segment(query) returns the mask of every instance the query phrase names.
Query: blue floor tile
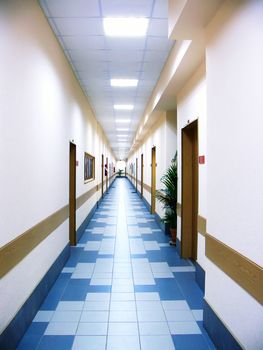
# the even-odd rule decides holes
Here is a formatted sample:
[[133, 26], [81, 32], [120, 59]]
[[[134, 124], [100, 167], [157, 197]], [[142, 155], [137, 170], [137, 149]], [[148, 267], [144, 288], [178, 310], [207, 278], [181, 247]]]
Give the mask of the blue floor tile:
[[[136, 238], [145, 242], [145, 247], [152, 249], [158, 249], [158, 243], [168, 243], [170, 238], [161, 231], [156, 221], [149, 221], [145, 223], [137, 223], [134, 216], [139, 212], [138, 218], [151, 220], [155, 217], [149, 213], [146, 207], [134, 190], [129, 184], [127, 180], [122, 179], [116, 183], [115, 188], [110, 190], [110, 194], [106, 195], [94, 215], [93, 219], [109, 218], [110, 222], [99, 222], [92, 220], [87, 226], [79, 242], [83, 246], [71, 248], [71, 254], [65, 266], [74, 269], [77, 265], [81, 272], [79, 276], [86, 276], [90, 278], [77, 279], [71, 278], [73, 273], [62, 273], [52, 287], [40, 310], [54, 311], [58, 305], [63, 309], [59, 315], [60, 322], [35, 322], [31, 324], [19, 345], [18, 350], [48, 349], [65, 350], [72, 348], [75, 337], [71, 335], [63, 336], [57, 334], [73, 334], [78, 328], [78, 321], [73, 324], [65, 323], [63, 317], [69, 317], [70, 313], [76, 317], [80, 314], [80, 310], [74, 310], [81, 304], [73, 302], [82, 301], [81, 306], [91, 308], [84, 311], [92, 325], [95, 316], [98, 323], [84, 329], [87, 334], [79, 335], [78, 344], [83, 343], [85, 348], [89, 349], [89, 344], [85, 344], [91, 332], [101, 332], [101, 329], [108, 329], [107, 316], [102, 322], [101, 315], [108, 312], [110, 298], [115, 298], [113, 306], [133, 308], [138, 305], [146, 307], [151, 303], [156, 306], [157, 299], [175, 301], [179, 300], [192, 309], [203, 309], [203, 294], [195, 281], [195, 272], [178, 272], [173, 274], [174, 278], [154, 278], [154, 285], [132, 285], [131, 281], [135, 271], [124, 283], [125, 272], [129, 270], [130, 258], [138, 261], [151, 276], [151, 269], [158, 268], [158, 264], [149, 265], [153, 262], [167, 264], [159, 264], [160, 268], [168, 265], [172, 267], [193, 266], [188, 259], [181, 259], [174, 247], [166, 246], [156, 250], [148, 250], [143, 254], [118, 253], [118, 249], [122, 249], [122, 244], [115, 245], [116, 267], [120, 272], [120, 276], [115, 276], [113, 284], [126, 292], [116, 292], [113, 297], [111, 285], [90, 285], [94, 267], [98, 276], [107, 284], [112, 282], [112, 271], [114, 258], [113, 254], [99, 254], [99, 251], [85, 251], [83, 245], [89, 242], [102, 241], [107, 244], [108, 239], [114, 240], [122, 237], [127, 248], [129, 239]], [[216, 350], [203, 326], [203, 322], [192, 322], [194, 328], [200, 328], [202, 335], [176, 335], [172, 337], [176, 350]], [[120, 201], [119, 192], [123, 197], [123, 203], [126, 207], [126, 214], [130, 217], [129, 222], [135, 222], [117, 230], [117, 224], [112, 224], [111, 217], [111, 212], [116, 209], [116, 215]], [[168, 326], [164, 313], [151, 310], [140, 311], [140, 317], [156, 317]], [[107, 234], [109, 226], [114, 226], [114, 231], [118, 235], [112, 236], [102, 234], [93, 234], [91, 230], [97, 228], [105, 228]], [[129, 325], [128, 319], [135, 316], [137, 311], [120, 311], [116, 309], [115, 313], [122, 321], [125, 313], [128, 328]], [[131, 232], [139, 227], [138, 237], [126, 237], [127, 231]], [[139, 233], [146, 227], [152, 233]], [[44, 335], [47, 326], [49, 332], [56, 335]], [[137, 298], [141, 303], [134, 303], [135, 293]], [[105, 330], [103, 335], [98, 333], [97, 336], [105, 337]], [[100, 319], [103, 324], [102, 328], [99, 324]], [[123, 221], [125, 226], [125, 218], [121, 217]], [[144, 281], [149, 282], [149, 276]], [[92, 334], [93, 339], [97, 334]], [[154, 241], [150, 245], [148, 241]], [[87, 296], [89, 301], [85, 303]], [[121, 321], [123, 327], [125, 322]], [[80, 269], [90, 269], [84, 271]], [[125, 282], [128, 286], [127, 290]]]
[[38, 344], [39, 344], [40, 340], [44, 333], [47, 327], [48, 323], [46, 322], [38, 322], [36, 323], [31, 323], [30, 327], [29, 327], [17, 348], [19, 350], [31, 350], [36, 349]]
[[203, 336], [204, 335], [177, 335], [172, 337], [176, 350], [210, 350], [210, 349], [206, 341]]
[[37, 349], [40, 350], [69, 350], [73, 347], [72, 346], [74, 340], [74, 336], [43, 336]]

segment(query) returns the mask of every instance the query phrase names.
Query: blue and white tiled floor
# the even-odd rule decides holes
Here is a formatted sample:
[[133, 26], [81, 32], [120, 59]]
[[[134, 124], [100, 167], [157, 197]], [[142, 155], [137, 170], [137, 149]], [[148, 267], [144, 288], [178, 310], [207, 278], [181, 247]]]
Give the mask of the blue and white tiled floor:
[[78, 245], [72, 249], [70, 258], [45, 300], [31, 325], [20, 343], [18, 349], [41, 349], [108, 350], [199, 350], [216, 349], [203, 328], [202, 316], [203, 296], [194, 278], [195, 269], [190, 261], [181, 259], [176, 252], [174, 247], [170, 247], [168, 243], [169, 238], [159, 229], [154, 220], [127, 180], [117, 179], [114, 185], [104, 199], [87, 228]]

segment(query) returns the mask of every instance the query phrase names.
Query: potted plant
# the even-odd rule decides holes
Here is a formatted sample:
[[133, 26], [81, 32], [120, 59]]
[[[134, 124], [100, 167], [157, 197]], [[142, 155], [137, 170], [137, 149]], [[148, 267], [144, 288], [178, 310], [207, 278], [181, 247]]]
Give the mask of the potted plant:
[[117, 174], [118, 177], [122, 177], [122, 175], [124, 171], [121, 169], [118, 170], [118, 176]]
[[161, 181], [165, 187], [164, 189], [158, 190], [156, 194], [156, 198], [162, 203], [165, 210], [165, 214], [163, 218], [162, 217], [162, 222], [169, 225], [171, 235], [171, 239], [170, 244], [172, 245], [176, 245], [177, 231], [176, 232], [177, 224], [177, 216], [176, 212], [177, 200], [177, 152], [171, 164], [164, 175], [162, 176]]

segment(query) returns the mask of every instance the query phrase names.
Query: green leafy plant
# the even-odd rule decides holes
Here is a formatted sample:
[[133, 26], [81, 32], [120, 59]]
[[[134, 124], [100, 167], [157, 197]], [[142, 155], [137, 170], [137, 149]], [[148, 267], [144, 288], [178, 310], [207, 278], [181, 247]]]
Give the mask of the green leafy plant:
[[165, 210], [165, 214], [162, 220], [164, 223], [169, 224], [170, 228], [176, 228], [176, 223], [177, 221], [176, 216], [177, 194], [177, 177], [178, 179], [177, 170], [177, 152], [171, 164], [164, 175], [162, 176], [161, 181], [164, 186], [164, 189], [158, 190], [156, 194], [156, 198], [162, 203]]
[[125, 172], [121, 169], [119, 170], [118, 171], [118, 176], [123, 176], [121, 175]]

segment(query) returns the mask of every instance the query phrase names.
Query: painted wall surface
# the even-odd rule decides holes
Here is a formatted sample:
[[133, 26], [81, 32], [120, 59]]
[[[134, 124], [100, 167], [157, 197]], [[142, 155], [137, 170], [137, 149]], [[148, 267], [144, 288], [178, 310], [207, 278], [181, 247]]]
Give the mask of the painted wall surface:
[[[101, 182], [101, 153], [108, 157], [110, 162], [114, 162], [114, 158], [99, 124], [97, 122], [79, 85], [37, 2], [29, 0], [25, 2], [11, 0], [0, 3], [0, 77], [0, 154], [1, 164], [0, 179], [1, 183], [0, 192], [0, 246], [3, 246], [59, 209], [68, 204], [69, 172], [69, 141], [73, 139], [77, 147], [77, 159], [79, 163], [77, 170], [77, 197]], [[0, 332], [6, 327], [68, 242], [69, 237], [67, 220], [28, 255], [13, 269], [0, 280]], [[84, 150], [96, 157], [96, 180], [84, 184], [83, 167]], [[77, 227], [81, 224], [99, 197], [99, 192], [77, 211]]]
[[[177, 101], [178, 105], [177, 110], [177, 115], [178, 133], [177, 138], [178, 160], [178, 203], [182, 202], [181, 193], [182, 184], [181, 181], [182, 173], [181, 169], [182, 151], [182, 129], [190, 123], [198, 119], [198, 151], [199, 155], [206, 155], [207, 152], [206, 147], [206, 140], [207, 136], [206, 131], [207, 118], [206, 105], [206, 87], [205, 64], [203, 63], [191, 78], [185, 85], [177, 96]], [[207, 179], [206, 178], [206, 164], [201, 164], [198, 169], [198, 193], [198, 214], [206, 218], [207, 209], [206, 200]], [[205, 248], [203, 235], [199, 234], [198, 237], [198, 244], [197, 261], [205, 269]], [[177, 222], [178, 239], [181, 239], [181, 219], [178, 215]]]
[[[144, 183], [149, 186], [151, 186], [151, 174], [152, 152], [152, 147], [156, 146], [156, 190], [161, 189], [163, 186], [160, 180], [169, 166], [175, 154], [177, 142], [176, 133], [176, 112], [174, 111], [161, 112], [156, 121], [149, 130], [133, 154], [129, 158], [127, 163], [128, 165], [128, 169], [130, 172], [130, 164], [136, 164], [136, 158], [138, 158], [138, 179], [141, 180], [141, 154], [143, 154], [144, 160], [143, 174], [144, 178]], [[161, 204], [156, 200], [156, 212], [159, 216], [163, 216], [163, 210]], [[151, 194], [145, 188], [143, 191], [144, 197], [150, 205], [151, 203]], [[137, 189], [141, 191], [139, 184]], [[135, 177], [135, 171], [133, 176]]]
[[[263, 145], [262, 131], [263, 127], [262, 113], [263, 107], [262, 91], [263, 71], [263, 47], [262, 43], [263, 25], [263, 1], [226, 1], [222, 6], [210, 24], [207, 29], [207, 107], [208, 115], [207, 132], [208, 136], [207, 143], [208, 158], [207, 167], [208, 188], [207, 193], [207, 229], [209, 233], [219, 240], [259, 265], [263, 266], [263, 259], [262, 248], [263, 244], [262, 225], [263, 191], [262, 183], [263, 173], [263, 162], [259, 159]], [[263, 310], [260, 304], [211, 262], [207, 264], [206, 279], [206, 298], [208, 302], [245, 349], [258, 350], [263, 348]]]

